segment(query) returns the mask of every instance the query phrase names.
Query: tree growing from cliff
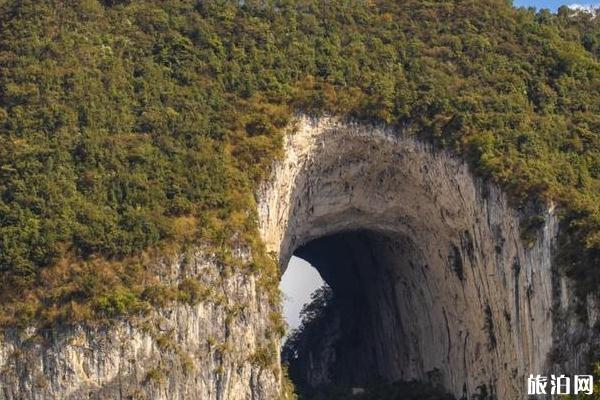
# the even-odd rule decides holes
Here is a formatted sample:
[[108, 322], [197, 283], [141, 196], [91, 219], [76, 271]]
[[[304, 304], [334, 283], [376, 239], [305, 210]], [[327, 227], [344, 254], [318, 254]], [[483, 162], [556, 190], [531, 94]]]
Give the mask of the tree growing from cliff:
[[327, 317], [327, 309], [331, 306], [333, 298], [333, 291], [326, 283], [311, 294], [310, 301], [305, 304], [300, 312], [301, 322], [298, 328], [294, 329], [289, 333], [282, 349], [282, 362], [290, 367], [300, 354], [306, 351], [309, 344], [305, 342], [315, 335], [319, 336], [320, 327], [323, 319]]

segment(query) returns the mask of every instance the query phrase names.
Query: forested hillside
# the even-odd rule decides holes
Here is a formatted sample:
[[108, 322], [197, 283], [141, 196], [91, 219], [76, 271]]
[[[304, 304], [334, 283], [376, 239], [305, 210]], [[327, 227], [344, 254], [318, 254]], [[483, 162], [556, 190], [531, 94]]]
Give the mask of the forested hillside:
[[[193, 298], [194, 284], [171, 288], [153, 286], [155, 272], [145, 269], [147, 257], [203, 243], [231, 266], [240, 262], [228, 252], [232, 244], [248, 246], [254, 253], [254, 263], [237, 267], [269, 276], [266, 284], [276, 282], [276, 270], [257, 239], [253, 190], [268, 176], [270, 164], [281, 153], [282, 130], [295, 112], [326, 113], [412, 128], [419, 137], [467, 158], [477, 173], [501, 185], [512, 195], [515, 208], [550, 200], [560, 203], [564, 222], [560, 263], [568, 273], [580, 278], [582, 291], [598, 288], [600, 268], [600, 18], [562, 8], [557, 14], [514, 8], [506, 0], [409, 0], [319, 1], [315, 0], [179, 1], [4, 1], [0, 2], [0, 318], [2, 324], [94, 319], [147, 310], [159, 301]], [[534, 230], [540, 221], [534, 217], [524, 224]]]

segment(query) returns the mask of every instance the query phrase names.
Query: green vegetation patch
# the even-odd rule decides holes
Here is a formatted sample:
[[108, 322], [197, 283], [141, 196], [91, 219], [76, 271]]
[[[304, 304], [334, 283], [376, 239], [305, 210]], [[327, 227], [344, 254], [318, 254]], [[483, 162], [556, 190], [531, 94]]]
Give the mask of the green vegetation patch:
[[[514, 8], [504, 0], [393, 1], [389, 0], [323, 1], [310, 0], [244, 1], [9, 1], [0, 2], [0, 320], [5, 324], [79, 315], [84, 320], [142, 310], [153, 304], [143, 296], [151, 271], [140, 261], [148, 253], [195, 243], [209, 244], [226, 262], [231, 246], [248, 246], [257, 260], [251, 268], [276, 287], [277, 271], [258, 243], [254, 191], [281, 152], [282, 131], [295, 111], [310, 113], [324, 112], [395, 125], [413, 124], [422, 138], [466, 156], [478, 173], [505, 186], [519, 206], [534, 199], [552, 199], [564, 206], [565, 233], [561, 262], [572, 275], [600, 280], [600, 63], [600, 19], [562, 9], [557, 15]], [[183, 300], [194, 302], [197, 288], [187, 285]]]

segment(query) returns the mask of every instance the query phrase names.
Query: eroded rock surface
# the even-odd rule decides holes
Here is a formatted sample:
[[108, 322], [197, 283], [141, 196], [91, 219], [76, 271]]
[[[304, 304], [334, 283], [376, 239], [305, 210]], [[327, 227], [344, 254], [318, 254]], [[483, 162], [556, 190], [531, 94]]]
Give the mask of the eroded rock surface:
[[277, 342], [273, 341], [269, 315], [274, 311], [265, 294], [258, 289], [256, 279], [250, 275], [226, 276], [211, 258], [197, 252], [163, 261], [164, 282], [176, 282], [185, 276], [198, 277], [207, 291], [196, 305], [180, 304], [153, 312], [144, 318], [116, 321], [109, 326], [99, 327], [80, 326], [59, 328], [51, 331], [6, 332], [0, 342], [0, 400], [13, 400], [150, 399], [154, 400], [191, 399], [222, 400], [253, 399], [270, 400], [278, 398], [280, 376], [277, 364], [272, 368], [256, 364], [253, 360], [257, 352], [270, 351], [276, 355]]
[[[447, 152], [436, 150], [411, 138], [410, 128], [402, 132], [382, 127], [346, 123], [332, 118], [313, 119], [301, 117], [286, 144], [286, 158], [275, 171], [273, 181], [262, 190], [260, 212], [263, 236], [271, 250], [279, 254], [283, 267], [294, 252], [314, 263], [344, 305], [339, 311], [340, 319], [331, 319], [340, 326], [325, 329], [340, 337], [333, 345], [329, 334], [308, 358], [306, 379], [315, 386], [325, 382], [358, 385], [376, 377], [388, 380], [430, 380], [433, 376], [458, 398], [480, 393], [482, 387], [500, 399], [525, 398], [526, 375], [546, 372], [577, 373], [587, 369], [586, 343], [594, 342], [589, 333], [594, 323], [579, 324], [574, 317], [560, 319], [553, 314], [554, 307], [572, 308], [573, 296], [560, 281], [552, 263], [558, 223], [552, 207], [519, 214], [511, 208], [501, 190], [472, 177], [467, 166]], [[529, 244], [521, 240], [520, 219], [542, 214], [545, 222]], [[553, 356], [565, 342], [573, 344], [573, 332], [579, 332], [579, 342], [569, 349], [580, 356], [569, 356], [558, 366]]]
[[[529, 217], [512, 210], [500, 189], [473, 178], [466, 165], [447, 152], [437, 151], [411, 138], [409, 128], [402, 132], [382, 127], [347, 123], [331, 118], [312, 119], [299, 116], [286, 139], [285, 156], [274, 168], [272, 179], [258, 192], [260, 232], [268, 249], [278, 254], [283, 267], [295, 251], [314, 262], [340, 297], [351, 305], [339, 309], [322, 344], [325, 351], [312, 354], [315, 366], [306, 371], [315, 385], [329, 382], [356, 383], [375, 376], [390, 380], [435, 380], [459, 397], [476, 393], [484, 385], [500, 399], [524, 399], [525, 377], [532, 373], [589, 373], [588, 362], [598, 343], [599, 304], [595, 298], [576, 299], [572, 282], [561, 276], [551, 262], [559, 227], [553, 208], [535, 210], [545, 218], [530, 244], [521, 240], [519, 220]], [[175, 304], [142, 318], [115, 321], [107, 327], [61, 327], [48, 332], [7, 330], [0, 340], [0, 399], [131, 399], [276, 400], [280, 392], [280, 368], [261, 365], [265, 354], [278, 352], [270, 324], [274, 309], [252, 275], [224, 274], [218, 264], [200, 251], [161, 262], [165, 283], [174, 283], [186, 277], [199, 278], [212, 294], [194, 305]], [[584, 316], [580, 319], [572, 310], [583, 303]]]

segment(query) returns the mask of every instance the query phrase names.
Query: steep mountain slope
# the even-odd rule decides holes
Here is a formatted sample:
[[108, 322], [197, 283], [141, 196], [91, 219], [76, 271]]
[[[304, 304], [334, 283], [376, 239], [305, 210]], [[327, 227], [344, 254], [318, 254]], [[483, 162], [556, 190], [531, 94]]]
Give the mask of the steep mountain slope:
[[[504, 1], [378, 1], [336, 2], [288, 1], [275, 2], [249, 1], [98, 2], [89, 0], [68, 5], [63, 2], [7, 1], [1, 6], [2, 31], [0, 36], [1, 90], [1, 252], [4, 316], [52, 320], [61, 315], [44, 311], [72, 302], [81, 306], [80, 319], [133, 311], [145, 305], [142, 280], [130, 257], [165, 243], [205, 242], [220, 250], [239, 240], [256, 248], [252, 191], [280, 152], [281, 130], [294, 110], [327, 111], [396, 124], [415, 122], [418, 136], [467, 156], [478, 172], [503, 185], [513, 195], [518, 206], [524, 199], [551, 198], [563, 202], [569, 234], [564, 263], [574, 274], [597, 276], [599, 181], [599, 101], [598, 21], [584, 17], [515, 10]], [[11, 303], [17, 292], [28, 299], [25, 308]], [[119, 261], [99, 266], [86, 264], [96, 258]], [[67, 281], [83, 280], [72, 288]]]
[[[280, 379], [275, 348], [281, 328], [277, 285], [281, 263], [303, 243], [281, 246], [264, 234], [260, 191], [290, 154], [284, 146], [299, 115], [334, 115], [369, 126], [376, 122], [468, 162], [472, 173], [501, 188], [512, 210], [521, 217], [518, 248], [536, 249], [551, 204], [556, 204], [557, 235], [552, 251], [552, 273], [570, 276], [567, 317], [589, 316], [588, 302], [600, 284], [600, 19], [563, 8], [556, 14], [514, 9], [507, 0], [365, 1], [260, 0], [242, 1], [9, 1], [0, 1], [0, 321], [15, 353], [26, 348], [34, 352], [10, 368], [22, 377], [31, 360], [47, 359], [48, 343], [22, 343], [17, 329], [38, 327], [41, 332], [72, 332], [80, 327], [98, 329], [116, 322], [125, 333], [141, 318], [164, 318], [163, 309], [197, 307], [189, 318], [218, 336], [232, 326], [242, 329], [250, 317], [237, 304], [247, 302], [260, 312], [246, 339], [233, 344], [239, 357], [222, 357], [214, 370], [231, 371], [234, 364], [252, 364], [238, 375], [263, 382], [254, 393], [270, 393], [277, 385], [260, 374], [268, 368]], [[205, 281], [195, 265], [207, 257], [216, 280]], [[213, 303], [214, 321], [205, 325], [205, 303]], [[132, 378], [133, 387], [141, 382], [145, 371]], [[209, 385], [222, 385], [220, 378], [211, 377]], [[65, 388], [51, 378], [53, 391]], [[64, 385], [73, 390], [80, 376]], [[229, 377], [227, 388], [242, 382]]]

